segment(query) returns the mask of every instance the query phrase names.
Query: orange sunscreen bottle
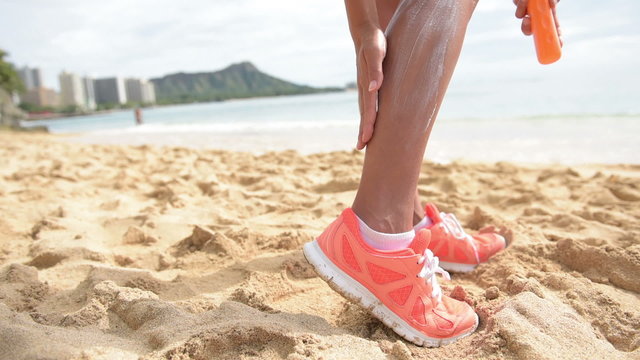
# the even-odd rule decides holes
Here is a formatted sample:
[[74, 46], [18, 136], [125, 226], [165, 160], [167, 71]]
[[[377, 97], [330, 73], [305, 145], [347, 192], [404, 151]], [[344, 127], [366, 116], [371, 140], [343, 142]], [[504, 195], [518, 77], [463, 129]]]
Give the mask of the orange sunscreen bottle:
[[531, 19], [531, 23], [538, 61], [542, 64], [550, 64], [555, 62], [561, 58], [561, 48], [559, 39], [552, 12], [549, 5], [549, 0], [529, 0], [527, 10]]

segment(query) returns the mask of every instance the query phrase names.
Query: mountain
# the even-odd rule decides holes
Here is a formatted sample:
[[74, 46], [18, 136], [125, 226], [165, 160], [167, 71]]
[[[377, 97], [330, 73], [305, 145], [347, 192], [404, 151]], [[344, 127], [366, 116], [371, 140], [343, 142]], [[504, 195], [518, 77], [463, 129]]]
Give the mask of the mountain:
[[227, 99], [268, 96], [304, 94], [334, 91], [340, 91], [340, 88], [317, 88], [291, 83], [266, 74], [262, 72], [249, 62], [233, 64], [224, 69], [213, 72], [191, 73], [179, 73], [167, 75], [160, 78], [150, 79], [155, 86], [157, 102], [163, 104], [174, 103], [218, 101]]

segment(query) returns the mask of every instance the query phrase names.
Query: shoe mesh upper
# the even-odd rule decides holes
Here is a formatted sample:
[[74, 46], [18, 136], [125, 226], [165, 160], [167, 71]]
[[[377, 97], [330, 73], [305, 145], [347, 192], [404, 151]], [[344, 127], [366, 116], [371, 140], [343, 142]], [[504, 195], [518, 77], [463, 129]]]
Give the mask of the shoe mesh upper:
[[426, 325], [426, 321], [424, 311], [425, 313], [425, 308], [421, 298], [419, 297], [418, 297], [415, 302], [412, 311], [411, 315], [415, 321], [419, 323], [421, 325]]
[[449, 330], [450, 329], [454, 326], [453, 322], [443, 316], [439, 314], [435, 311], [432, 311], [433, 315], [432, 317], [438, 328], [445, 330]]
[[413, 289], [413, 285], [409, 285], [409, 286], [402, 287], [389, 292], [389, 295], [393, 301], [399, 305], [403, 305], [405, 304]]
[[346, 236], [344, 234], [342, 237], [342, 241], [343, 257], [346, 263], [354, 270], [359, 272], [361, 269], [358, 263], [355, 258], [355, 256]]
[[379, 284], [384, 284], [403, 279], [407, 276], [406, 275], [396, 272], [378, 265], [371, 263], [367, 262], [367, 266], [370, 274], [373, 281]]

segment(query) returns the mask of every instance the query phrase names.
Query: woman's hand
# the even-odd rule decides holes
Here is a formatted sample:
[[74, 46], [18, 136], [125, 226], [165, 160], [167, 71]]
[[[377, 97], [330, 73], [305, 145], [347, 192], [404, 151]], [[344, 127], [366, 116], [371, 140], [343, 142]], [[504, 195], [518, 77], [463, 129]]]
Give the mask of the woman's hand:
[[[523, 33], [528, 36], [532, 34], [531, 24], [531, 20], [527, 11], [527, 7], [529, 0], [512, 0], [517, 7], [515, 15], [517, 18], [522, 19], [521, 29]], [[556, 27], [557, 32], [560, 39], [560, 44], [563, 44], [561, 37], [561, 32], [560, 25], [558, 19], [556, 15], [556, 5], [561, 0], [548, 0], [554, 19]]]
[[368, 29], [363, 29], [359, 32], [359, 36], [355, 39], [357, 71], [358, 96], [359, 100], [360, 120], [358, 139], [356, 147], [359, 150], [363, 149], [370, 140], [372, 138], [377, 114], [377, 109], [378, 91], [382, 85], [383, 77], [382, 65], [386, 52], [386, 39], [382, 30], [377, 27], [371, 27]]

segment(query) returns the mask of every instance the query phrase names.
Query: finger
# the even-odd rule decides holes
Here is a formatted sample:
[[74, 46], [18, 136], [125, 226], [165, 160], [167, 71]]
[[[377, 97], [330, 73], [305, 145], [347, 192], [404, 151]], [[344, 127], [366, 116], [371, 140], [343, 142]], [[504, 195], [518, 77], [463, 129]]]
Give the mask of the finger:
[[558, 36], [561, 48], [563, 46], [562, 33], [561, 27], [559, 21], [556, 10], [556, 8], [555, 6], [551, 8], [552, 13]]
[[361, 67], [358, 66], [358, 98], [359, 112], [360, 116], [359, 129], [356, 148], [357, 150], [361, 150], [364, 148], [364, 144], [361, 140], [362, 138], [364, 113], [363, 98], [367, 92], [363, 88], [363, 82], [366, 81], [362, 73]]
[[365, 109], [365, 116], [363, 120], [362, 127], [362, 135], [360, 136], [360, 140], [363, 148], [367, 145], [373, 136], [373, 130], [375, 125], [376, 119], [376, 104], [378, 96], [378, 91], [374, 92], [370, 92], [365, 95], [365, 99], [364, 103]]
[[532, 34], [531, 22], [531, 18], [528, 16], [526, 16], [522, 21], [521, 29], [524, 35], [529, 36]]
[[562, 34], [560, 25], [556, 10], [555, 6], [554, 8], [551, 9], [552, 11], [554, 22], [557, 30], [558, 36], [561, 36]]
[[368, 91], [363, 95], [363, 105], [364, 111], [362, 121], [362, 133], [360, 139], [364, 147], [371, 139], [374, 131], [374, 126], [377, 113], [376, 112], [377, 100], [378, 92], [376, 91], [372, 92]]
[[365, 60], [367, 64], [367, 73], [369, 81], [368, 87], [368, 91], [377, 91], [381, 87], [383, 79], [383, 70], [382, 65], [384, 58], [384, 53], [379, 49], [371, 49], [364, 52]]
[[359, 89], [359, 101], [360, 107], [362, 110], [360, 112], [360, 118], [358, 135], [357, 139], [356, 148], [357, 150], [361, 150], [364, 148], [365, 144], [362, 140], [363, 136], [364, 114], [363, 98], [367, 92], [363, 89]]
[[385, 54], [384, 48], [373, 47], [363, 52], [364, 56], [364, 60], [367, 65], [369, 84], [368, 89], [368, 93], [364, 95], [363, 101], [364, 113], [361, 140], [364, 145], [369, 142], [373, 135], [377, 111], [378, 91], [383, 83], [383, 62]]
[[357, 150], [361, 150], [364, 148], [364, 144], [361, 140], [362, 138], [364, 118], [363, 117], [363, 103], [362, 99], [364, 95], [364, 93], [361, 87], [359, 85], [358, 90], [358, 100], [360, 111], [359, 110], [360, 115], [359, 128], [357, 138], [356, 148]]
[[[373, 134], [375, 119], [376, 119], [377, 91], [367, 91], [363, 93], [363, 109], [361, 125], [362, 127], [362, 132], [360, 140], [365, 146], [371, 138]], [[365, 57], [364, 61], [367, 63], [367, 59]]]
[[362, 142], [363, 147], [366, 146], [371, 139], [374, 131], [375, 121], [377, 115], [376, 108], [378, 91], [368, 92], [366, 93], [364, 99], [364, 104], [365, 112], [363, 121], [362, 126], [362, 133], [360, 141]]
[[517, 4], [517, 7], [515, 15], [518, 18], [522, 18], [526, 16], [527, 12], [527, 10], [528, 0], [519, 0]]

